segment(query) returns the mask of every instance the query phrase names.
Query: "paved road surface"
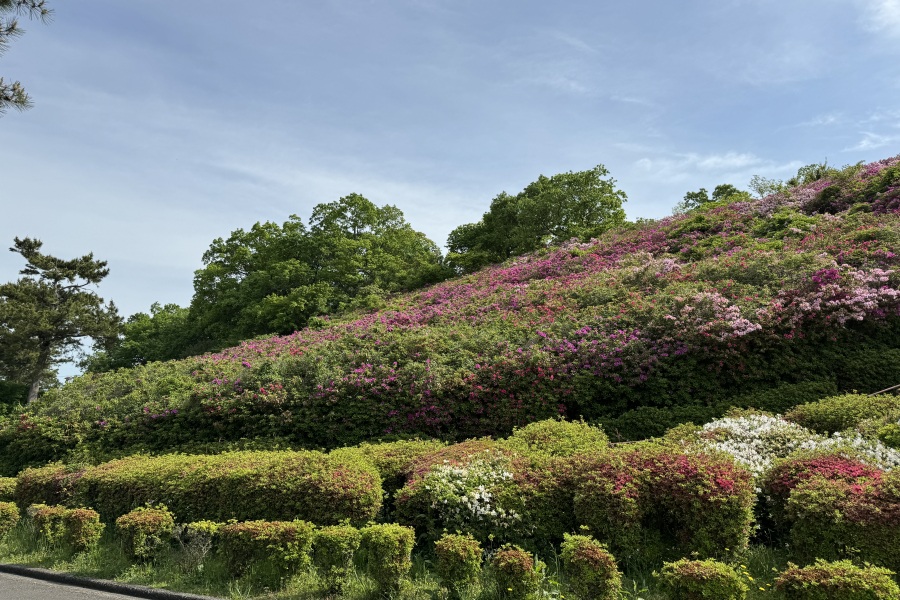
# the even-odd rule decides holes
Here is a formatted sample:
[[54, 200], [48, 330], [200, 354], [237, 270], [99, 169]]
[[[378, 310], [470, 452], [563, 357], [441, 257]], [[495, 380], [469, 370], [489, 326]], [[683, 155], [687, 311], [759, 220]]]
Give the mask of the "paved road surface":
[[36, 579], [3, 573], [0, 573], [0, 600], [134, 600], [135, 596], [128, 596], [53, 583]]

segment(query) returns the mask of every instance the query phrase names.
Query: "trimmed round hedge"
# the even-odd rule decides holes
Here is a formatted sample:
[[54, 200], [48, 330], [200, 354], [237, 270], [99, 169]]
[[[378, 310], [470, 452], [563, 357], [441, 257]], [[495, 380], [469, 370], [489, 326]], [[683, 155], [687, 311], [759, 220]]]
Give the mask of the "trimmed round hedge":
[[346, 457], [338, 458], [319, 452], [256, 452], [246, 451], [207, 456], [171, 455], [157, 457], [135, 456], [106, 463], [87, 470], [78, 482], [78, 498], [84, 504], [93, 506], [107, 522], [147, 502], [163, 502], [183, 522], [204, 520], [225, 521], [232, 519], [243, 521], [257, 520], [286, 521], [301, 519], [321, 525], [336, 524], [344, 520], [357, 524], [364, 523], [376, 516], [381, 506], [382, 490], [378, 473], [368, 461]]

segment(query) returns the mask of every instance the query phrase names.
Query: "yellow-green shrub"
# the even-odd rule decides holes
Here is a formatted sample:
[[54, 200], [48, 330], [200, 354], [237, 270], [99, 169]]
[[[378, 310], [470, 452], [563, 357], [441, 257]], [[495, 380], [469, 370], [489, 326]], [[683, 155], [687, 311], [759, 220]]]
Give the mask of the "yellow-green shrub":
[[747, 587], [735, 570], [723, 563], [712, 560], [693, 560], [684, 559], [665, 564], [658, 575], [661, 587], [671, 600], [742, 600], [746, 597]]
[[588, 424], [583, 421], [567, 421], [555, 419], [549, 419], [531, 423], [521, 428], [516, 428], [511, 436], [501, 443], [507, 447], [525, 455], [554, 456], [570, 456], [576, 454], [606, 450], [608, 443], [608, 438], [601, 428]]
[[898, 400], [896, 396], [888, 395], [871, 396], [859, 394], [846, 394], [825, 398], [818, 401], [797, 406], [785, 414], [785, 418], [807, 428], [820, 433], [829, 434], [855, 427], [863, 421], [869, 419], [875, 419], [885, 416], [898, 407]]
[[368, 574], [374, 579], [380, 591], [385, 592], [391, 592], [399, 589], [401, 582], [408, 574], [412, 566], [411, 555], [415, 540], [415, 534], [412, 528], [394, 524], [381, 524], [366, 526], [361, 532], [362, 536], [361, 545]]
[[438, 576], [454, 598], [460, 598], [463, 590], [476, 582], [481, 571], [482, 549], [478, 541], [469, 535], [445, 534], [435, 543], [436, 571]]
[[15, 500], [16, 478], [12, 477], [0, 477], [0, 501], [5, 502], [10, 502]]
[[33, 504], [66, 505], [72, 503], [78, 482], [85, 472], [84, 468], [73, 466], [67, 466], [60, 463], [56, 463], [42, 467], [26, 469], [17, 475], [15, 495], [17, 503], [21, 506], [29, 506]]
[[273, 572], [256, 573], [257, 577], [278, 581], [302, 568], [308, 567], [310, 563], [310, 552], [313, 543], [315, 526], [310, 522], [296, 520], [292, 521], [254, 521], [230, 523], [218, 529], [218, 535], [221, 551], [225, 558], [229, 572], [236, 577], [247, 573], [251, 567], [260, 566]]
[[115, 522], [117, 532], [122, 540], [126, 555], [131, 559], [142, 560], [148, 560], [154, 558], [157, 553], [169, 544], [174, 533], [175, 526], [174, 517], [165, 506], [151, 507], [138, 508], [117, 518]]
[[14, 502], [0, 502], [0, 540], [11, 530], [16, 526], [20, 518], [19, 508]]
[[496, 583], [498, 596], [503, 599], [514, 600], [523, 600], [537, 591], [541, 582], [544, 564], [535, 560], [533, 556], [518, 546], [507, 544], [500, 548], [494, 555], [491, 561], [492, 572]]
[[62, 542], [65, 531], [63, 519], [67, 511], [66, 507], [58, 506], [51, 506], [44, 504], [33, 504], [28, 507], [27, 513], [33, 521], [39, 538], [47, 544], [51, 546], [57, 546]]
[[814, 564], [802, 568], [789, 563], [788, 568], [776, 579], [776, 588], [783, 593], [786, 600], [900, 600], [900, 587], [892, 580], [893, 572], [887, 569], [873, 566], [858, 567], [848, 560], [833, 562], [817, 559]]
[[622, 589], [621, 575], [614, 558], [605, 547], [590, 536], [566, 534], [561, 547], [560, 557], [570, 586], [577, 596], [583, 600], [618, 600]]
[[334, 524], [346, 519], [354, 523], [362, 523], [374, 518], [381, 506], [382, 492], [377, 471], [365, 460], [348, 456], [336, 457], [313, 451], [302, 452], [280, 451], [262, 452], [244, 451], [208, 456], [170, 455], [156, 457], [134, 456], [100, 465], [87, 471], [79, 482], [79, 497], [97, 509], [105, 520], [111, 520], [146, 502], [163, 502], [185, 521], [213, 520], [217, 521], [266, 519], [275, 521], [299, 518], [323, 525]]
[[353, 566], [353, 557], [361, 542], [361, 534], [359, 530], [349, 525], [326, 526], [316, 531], [314, 543], [313, 560], [329, 594], [339, 594], [343, 590]]
[[106, 526], [101, 523], [99, 513], [91, 509], [83, 508], [67, 509], [62, 516], [63, 534], [63, 543], [75, 552], [83, 552], [94, 548], [98, 543]]

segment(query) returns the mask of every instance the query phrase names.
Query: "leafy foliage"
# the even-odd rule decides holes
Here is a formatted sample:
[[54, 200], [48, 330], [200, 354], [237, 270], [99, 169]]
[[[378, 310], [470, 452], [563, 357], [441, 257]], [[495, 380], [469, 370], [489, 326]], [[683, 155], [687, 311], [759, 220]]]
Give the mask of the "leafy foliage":
[[475, 584], [481, 572], [482, 554], [482, 548], [478, 541], [469, 535], [451, 534], [444, 534], [435, 544], [435, 571], [442, 582], [449, 590], [453, 598], [461, 598], [463, 591]]
[[[315, 534], [314, 525], [305, 521], [295, 520], [293, 521], [252, 521], [228, 524], [220, 528], [217, 533], [222, 553], [228, 566], [229, 573], [235, 577], [241, 576], [254, 567], [262, 568], [264, 573], [256, 573], [256, 578], [278, 580], [310, 565], [310, 554]], [[273, 572], [266, 572], [267, 568]]]
[[828, 600], [835, 598], [850, 600], [900, 600], [900, 589], [891, 577], [895, 574], [887, 569], [868, 565], [860, 567], [848, 560], [833, 562], [817, 559], [814, 564], [802, 568], [792, 564], [777, 579], [776, 586], [788, 600]]
[[171, 542], [175, 527], [173, 515], [165, 506], [160, 505], [156, 507], [147, 506], [137, 508], [117, 518], [115, 522], [116, 532], [122, 541], [124, 550], [127, 556], [132, 559], [141, 561], [152, 560], [164, 548]]
[[95, 260], [91, 254], [70, 260], [59, 259], [40, 252], [42, 242], [32, 238], [15, 239], [15, 245], [10, 250], [19, 254], [27, 261], [26, 267], [19, 272], [23, 277], [16, 282], [0, 285], [0, 377], [29, 386], [27, 401], [32, 402], [36, 399], [41, 385], [48, 385], [53, 366], [70, 358], [71, 352], [80, 348], [83, 337], [93, 338], [97, 344], [103, 345], [116, 336], [120, 320], [113, 302], [103, 305], [103, 299], [88, 288], [99, 283], [108, 273], [106, 262]]
[[362, 537], [359, 530], [349, 525], [336, 525], [320, 528], [315, 533], [313, 560], [319, 574], [325, 584], [326, 591], [330, 594], [340, 594], [346, 585], [353, 569], [353, 558], [360, 545]]
[[591, 170], [558, 174], [548, 178], [543, 175], [514, 197], [502, 192], [493, 200], [489, 210], [478, 223], [462, 225], [451, 232], [448, 239], [448, 262], [459, 272], [470, 273], [492, 263], [499, 263], [512, 257], [575, 238], [586, 240], [625, 222], [625, 215], [621, 205], [626, 199], [625, 193], [615, 188], [615, 182], [602, 164]]
[[0, 501], [0, 540], [2, 540], [4, 536], [16, 526], [20, 518], [20, 514], [18, 506], [12, 502], [6, 502]]
[[490, 564], [495, 581], [499, 598], [510, 600], [524, 600], [537, 591], [541, 582], [545, 565], [520, 547], [513, 545], [504, 545], [493, 556]]
[[693, 560], [683, 559], [675, 562], [665, 563], [659, 574], [662, 587], [672, 600], [742, 600], [746, 597], [747, 587], [735, 570], [723, 563], [712, 560]]
[[566, 534], [560, 550], [560, 557], [571, 588], [581, 600], [619, 600], [622, 590], [621, 574], [618, 569], [615, 559], [604, 546], [590, 536]]
[[408, 574], [412, 566], [411, 556], [415, 540], [414, 529], [396, 524], [379, 524], [365, 527], [361, 531], [362, 536], [361, 547], [368, 574], [372, 577], [381, 592], [388, 593], [398, 591], [402, 581]]

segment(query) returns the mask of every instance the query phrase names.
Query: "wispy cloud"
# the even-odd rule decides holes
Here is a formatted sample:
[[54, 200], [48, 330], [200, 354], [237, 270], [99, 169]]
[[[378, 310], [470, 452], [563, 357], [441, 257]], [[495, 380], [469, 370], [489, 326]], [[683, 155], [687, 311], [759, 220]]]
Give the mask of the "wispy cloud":
[[847, 147], [842, 151], [847, 152], [872, 150], [882, 148], [900, 140], [900, 136], [892, 136], [880, 134], [872, 132], [861, 132], [863, 137], [855, 146]]
[[696, 153], [678, 154], [653, 158], [645, 157], [636, 161], [636, 167], [640, 170], [662, 180], [670, 182], [684, 182], [694, 180], [699, 178], [728, 181], [741, 184], [755, 174], [763, 174], [769, 176], [791, 173], [803, 165], [799, 160], [780, 164], [772, 160], [759, 157], [751, 153], [732, 152], [717, 154], [700, 154]]
[[862, 3], [865, 7], [863, 20], [866, 28], [870, 30], [884, 33], [894, 37], [900, 37], [900, 0], [866, 0]]

